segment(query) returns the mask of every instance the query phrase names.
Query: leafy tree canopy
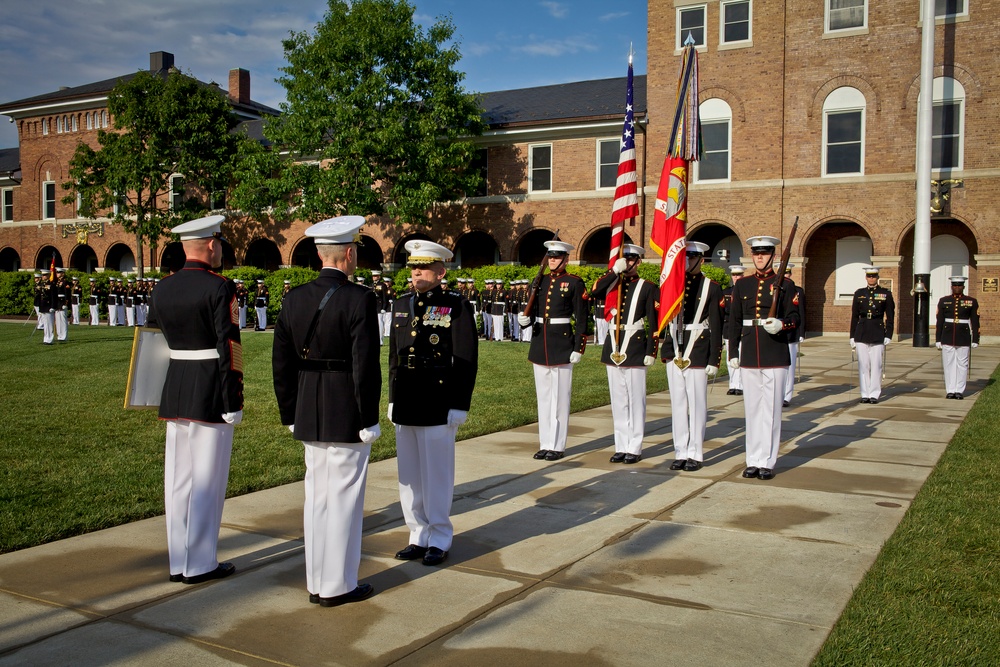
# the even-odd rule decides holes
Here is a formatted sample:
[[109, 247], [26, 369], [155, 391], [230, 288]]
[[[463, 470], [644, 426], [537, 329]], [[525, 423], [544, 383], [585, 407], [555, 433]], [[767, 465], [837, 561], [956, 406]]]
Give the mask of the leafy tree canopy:
[[295, 32], [283, 43], [288, 64], [279, 80], [288, 94], [280, 116], [269, 120], [264, 131], [279, 152], [291, 154], [270, 184], [257, 189], [270, 195], [285, 193], [273, 213], [313, 221], [340, 214], [388, 215], [400, 223], [428, 224], [427, 213], [435, 203], [459, 199], [479, 185], [480, 177], [470, 166], [476, 148], [468, 138], [482, 133], [481, 110], [477, 98], [462, 89], [463, 74], [454, 69], [461, 55], [452, 40], [454, 26], [449, 19], [440, 19], [425, 32], [413, 19], [414, 7], [404, 0], [329, 0], [329, 10], [313, 34]]

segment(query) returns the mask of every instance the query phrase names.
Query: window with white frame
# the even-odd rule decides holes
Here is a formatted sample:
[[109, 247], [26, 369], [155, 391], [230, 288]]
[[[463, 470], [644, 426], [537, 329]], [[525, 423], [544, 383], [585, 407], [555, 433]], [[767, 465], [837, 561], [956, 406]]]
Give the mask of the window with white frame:
[[85, 216], [82, 214], [83, 204], [82, 193], [77, 189], [76, 196], [75, 204], [76, 218], [81, 218]]
[[210, 210], [220, 210], [226, 208], [226, 191], [224, 187], [211, 192], [210, 199]]
[[702, 103], [699, 108], [699, 116], [701, 121], [703, 152], [700, 160], [695, 163], [695, 178], [696, 182], [713, 181], [730, 181], [732, 112], [730, 106], [723, 99], [713, 98]]
[[948, 18], [968, 15], [967, 0], [935, 0], [935, 18]]
[[48, 135], [49, 133], [49, 120], [46, 118], [41, 120], [42, 134], [44, 135]]
[[835, 299], [852, 299], [855, 291], [866, 286], [864, 267], [870, 264], [873, 247], [871, 238], [860, 236], [847, 236], [836, 241]]
[[55, 182], [48, 181], [42, 183], [43, 189], [42, 193], [43, 197], [43, 219], [50, 220], [56, 218], [56, 186]]
[[867, 0], [825, 0], [825, 28], [827, 32], [867, 27]]
[[120, 193], [115, 192], [112, 210], [113, 215], [116, 216], [120, 215], [124, 209], [126, 204], [125, 198], [119, 194]]
[[88, 112], [85, 115], [85, 125], [87, 130], [89, 130], [93, 129], [92, 118], [91, 114], [92, 113]]
[[172, 211], [180, 210], [183, 201], [184, 185], [184, 180], [183, 176], [175, 175], [170, 178], [169, 206]]
[[598, 188], [612, 189], [617, 187], [618, 164], [620, 160], [622, 144], [620, 139], [597, 140], [597, 160], [598, 164], [597, 183]]
[[0, 219], [3, 222], [12, 222], [14, 219], [14, 211], [13, 196], [14, 192], [13, 188], [4, 188], [0, 193]]
[[707, 9], [705, 5], [677, 7], [676, 22], [676, 49], [682, 48], [689, 35], [693, 38], [695, 46], [703, 46], [707, 43], [705, 38]]
[[866, 101], [863, 94], [857, 89], [849, 87], [841, 87], [831, 92], [824, 101], [823, 112], [823, 139], [822, 172], [823, 176], [834, 175], [855, 175], [864, 173], [864, 134]]
[[950, 77], [936, 77], [933, 82], [932, 158], [932, 169], [963, 169], [964, 147], [963, 135], [964, 125], [965, 93], [964, 88], [960, 82]]
[[64, 116], [59, 116], [56, 120], [56, 130], [57, 134], [64, 132]]
[[73, 133], [78, 131], [78, 116], [75, 114], [71, 117], [72, 129]]
[[728, 44], [751, 41], [752, 37], [751, 23], [752, 13], [752, 4], [750, 0], [723, 0], [720, 5], [720, 44]]
[[552, 188], [552, 144], [547, 144], [529, 146], [529, 192], [550, 192]]

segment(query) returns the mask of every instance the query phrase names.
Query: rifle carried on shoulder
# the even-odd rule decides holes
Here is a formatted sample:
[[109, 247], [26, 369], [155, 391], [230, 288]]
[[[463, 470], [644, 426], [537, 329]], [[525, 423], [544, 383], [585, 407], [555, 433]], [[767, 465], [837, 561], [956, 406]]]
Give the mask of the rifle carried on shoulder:
[[784, 291], [785, 271], [790, 255], [793, 240], [797, 230], [798, 220], [798, 216], [796, 216], [787, 241], [783, 251], [777, 276], [776, 287], [772, 302], [768, 312], [768, 318], [775, 318], [777, 306], [781, 298], [782, 292]]
[[[547, 265], [548, 253], [543, 254], [538, 271], [535, 278], [531, 283], [528, 297], [523, 315], [530, 317], [533, 311], [538, 291], [540, 288], [540, 283]], [[559, 231], [557, 230], [551, 240], [559, 240]]]

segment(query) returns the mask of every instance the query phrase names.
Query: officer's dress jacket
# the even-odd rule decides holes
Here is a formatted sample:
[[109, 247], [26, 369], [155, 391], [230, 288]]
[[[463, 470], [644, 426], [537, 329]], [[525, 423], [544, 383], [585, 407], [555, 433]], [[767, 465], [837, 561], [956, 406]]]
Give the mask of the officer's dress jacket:
[[936, 321], [935, 343], [958, 347], [970, 347], [973, 342], [978, 345], [980, 340], [980, 325], [978, 301], [973, 297], [962, 294], [958, 296], [950, 295], [941, 298], [938, 303]]
[[[359, 430], [378, 424], [382, 383], [376, 292], [353, 283], [343, 271], [324, 267], [315, 281], [291, 289], [285, 297], [275, 326], [271, 370], [282, 424], [295, 426], [294, 437], [304, 441], [360, 443]], [[336, 290], [320, 314], [306, 354], [302, 355], [310, 325], [324, 296], [336, 284]]]
[[895, 308], [892, 293], [887, 289], [877, 286], [870, 288], [866, 286], [857, 290], [854, 295], [852, 303], [852, 313], [850, 327], [850, 338], [860, 343], [882, 345], [885, 338], [891, 338], [893, 334]]
[[[686, 273], [685, 278], [685, 291], [683, 299], [683, 324], [706, 324], [708, 329], [696, 330], [685, 330], [677, 346], [680, 353], [684, 355], [690, 336], [696, 337], [689, 357], [693, 368], [704, 368], [710, 365], [718, 367], [720, 363], [723, 343], [723, 317], [724, 299], [721, 287], [699, 271], [697, 274]], [[672, 360], [675, 356], [674, 344], [669, 325], [663, 331], [662, 360]], [[709, 284], [699, 323], [694, 321], [706, 280]]]
[[446, 424], [449, 410], [469, 411], [478, 367], [478, 338], [472, 305], [458, 293], [439, 285], [421, 294], [415, 291], [404, 294], [393, 303], [389, 343], [389, 402], [393, 404], [392, 420], [395, 424], [411, 426], [433, 426]]
[[741, 368], [775, 368], [790, 366], [790, 354], [787, 342], [787, 331], [799, 326], [799, 314], [793, 303], [793, 285], [789, 280], [785, 282], [775, 314], [776, 318], [782, 321], [783, 329], [775, 334], [768, 334], [761, 325], [744, 325], [745, 321], [766, 319], [776, 291], [777, 277], [773, 270], [769, 269], [762, 274], [756, 272], [737, 281], [733, 287], [728, 336], [729, 358], [738, 358]]
[[[601, 360], [604, 364], [623, 367], [644, 367], [644, 356], [656, 356], [657, 339], [652, 333], [647, 331], [646, 322], [655, 330], [658, 307], [658, 289], [651, 283], [636, 276], [625, 276], [620, 310], [621, 316], [618, 334], [619, 351], [627, 356], [621, 364], [615, 364], [611, 357], [614, 348], [616, 318], [609, 323], [609, 332], [603, 344]], [[614, 272], [610, 271], [595, 282], [593, 292], [603, 302], [618, 283], [618, 277]], [[630, 331], [627, 327], [640, 325], [644, 326]], [[603, 318], [603, 311], [598, 315]]]
[[[528, 357], [530, 362], [541, 365], [552, 366], [568, 364], [572, 351], [583, 353], [585, 349], [588, 312], [586, 288], [580, 277], [563, 272], [554, 275], [550, 273], [542, 277], [532, 310], [533, 330]], [[550, 319], [568, 319], [570, 323], [549, 323]]]
[[238, 322], [235, 282], [211, 271], [206, 263], [189, 260], [180, 271], [162, 279], [150, 295], [147, 326], [161, 329], [171, 350], [201, 350], [216, 349], [218, 359], [184, 360], [170, 359], [161, 398], [159, 418], [170, 420], [180, 419], [212, 423], [223, 423], [222, 414], [240, 411], [243, 407], [243, 359]]

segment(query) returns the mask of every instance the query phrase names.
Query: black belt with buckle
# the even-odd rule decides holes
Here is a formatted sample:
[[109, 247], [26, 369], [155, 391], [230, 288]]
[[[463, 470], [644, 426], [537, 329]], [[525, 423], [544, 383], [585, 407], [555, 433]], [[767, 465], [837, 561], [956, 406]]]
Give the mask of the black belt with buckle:
[[299, 370], [319, 372], [329, 372], [352, 373], [353, 369], [351, 361], [343, 359], [303, 359], [299, 358]]
[[400, 354], [398, 358], [400, 366], [410, 369], [444, 369], [449, 368], [452, 366], [450, 356], [447, 360], [408, 354]]

